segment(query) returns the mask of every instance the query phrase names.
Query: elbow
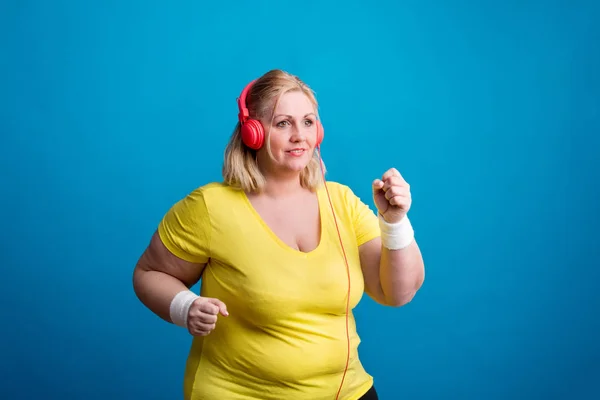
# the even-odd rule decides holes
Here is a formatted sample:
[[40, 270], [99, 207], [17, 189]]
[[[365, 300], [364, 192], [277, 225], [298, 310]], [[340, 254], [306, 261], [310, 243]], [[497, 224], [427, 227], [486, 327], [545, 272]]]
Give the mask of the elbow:
[[416, 291], [415, 291], [397, 296], [396, 296], [386, 300], [386, 305], [392, 307], [401, 307], [406, 305], [412, 301], [416, 294]]
[[386, 299], [386, 305], [393, 307], [401, 307], [406, 305], [410, 303], [414, 298], [421, 287], [424, 281], [424, 276], [421, 276], [414, 286], [412, 290], [408, 291], [399, 292], [394, 295], [390, 296]]
[[132, 279], [131, 283], [132, 285], [132, 289], [134, 293], [140, 301], [143, 301], [147, 290], [146, 285], [147, 287], [147, 280], [146, 278], [147, 270], [145, 269], [138, 263], [135, 267], [132, 274]]
[[132, 288], [135, 295], [141, 300], [141, 296], [140, 298], [141, 292], [141, 275], [143, 272], [136, 266], [134, 269], [132, 276]]

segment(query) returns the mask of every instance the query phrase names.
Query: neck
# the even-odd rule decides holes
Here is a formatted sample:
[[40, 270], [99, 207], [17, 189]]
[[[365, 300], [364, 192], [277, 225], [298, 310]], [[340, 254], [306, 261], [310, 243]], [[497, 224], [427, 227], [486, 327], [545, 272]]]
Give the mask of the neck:
[[301, 184], [299, 174], [291, 174], [287, 176], [276, 176], [265, 174], [266, 183], [262, 193], [268, 197], [277, 198], [287, 197], [291, 195], [297, 194], [305, 190]]

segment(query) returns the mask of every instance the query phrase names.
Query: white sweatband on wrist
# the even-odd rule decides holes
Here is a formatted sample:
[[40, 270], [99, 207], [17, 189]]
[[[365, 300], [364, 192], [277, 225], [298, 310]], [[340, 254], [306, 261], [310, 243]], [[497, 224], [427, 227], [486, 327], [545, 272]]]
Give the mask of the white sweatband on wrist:
[[381, 214], [378, 214], [382, 245], [389, 250], [400, 250], [410, 245], [414, 239], [414, 231], [407, 215], [402, 220], [396, 223], [388, 223]]
[[192, 304], [199, 296], [195, 294], [189, 290], [183, 290], [175, 295], [171, 302], [170, 307], [170, 317], [173, 323], [181, 327], [187, 328], [187, 321], [189, 310]]

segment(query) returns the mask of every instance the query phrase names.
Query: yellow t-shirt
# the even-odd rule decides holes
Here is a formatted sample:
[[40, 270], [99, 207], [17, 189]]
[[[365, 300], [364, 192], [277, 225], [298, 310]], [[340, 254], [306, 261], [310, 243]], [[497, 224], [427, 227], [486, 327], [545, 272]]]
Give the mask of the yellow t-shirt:
[[[180, 258], [193, 262], [207, 263], [202, 279], [200, 296], [218, 298], [225, 303], [229, 313], [228, 317], [219, 316], [215, 329], [206, 337], [194, 337], [185, 370], [184, 392], [186, 400], [296, 400], [334, 400], [342, 378], [347, 355], [346, 317], [347, 275], [345, 262], [327, 194], [324, 187], [317, 190], [322, 227], [320, 243], [316, 249], [306, 253], [293, 249], [280, 240], [264, 222], [249, 201], [244, 192], [219, 183], [210, 183], [193, 191], [171, 208], [159, 225], [159, 235], [168, 249]], [[337, 183], [327, 182], [350, 269], [351, 283], [350, 309], [354, 308], [364, 294], [364, 283], [359, 259], [358, 246], [378, 236], [380, 232], [377, 217], [347, 186]], [[351, 358], [339, 400], [356, 400], [372, 386], [373, 378], [363, 368], [357, 353], [360, 339], [356, 331], [354, 316], [350, 312], [349, 319]]]

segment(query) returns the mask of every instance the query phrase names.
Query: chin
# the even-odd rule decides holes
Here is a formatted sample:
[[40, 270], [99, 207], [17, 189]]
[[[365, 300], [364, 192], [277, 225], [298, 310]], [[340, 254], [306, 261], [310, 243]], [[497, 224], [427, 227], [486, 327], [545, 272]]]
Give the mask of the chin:
[[290, 171], [298, 173], [302, 172], [307, 166], [309, 164], [298, 164], [294, 165], [286, 165], [285, 168]]

